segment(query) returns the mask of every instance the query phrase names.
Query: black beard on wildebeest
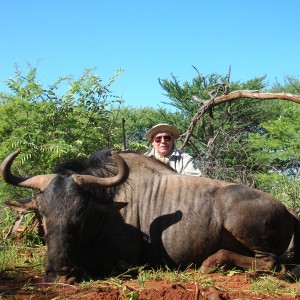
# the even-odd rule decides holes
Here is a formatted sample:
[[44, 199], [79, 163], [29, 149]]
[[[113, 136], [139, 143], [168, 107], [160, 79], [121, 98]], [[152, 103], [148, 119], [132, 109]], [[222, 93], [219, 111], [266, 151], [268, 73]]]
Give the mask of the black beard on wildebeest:
[[43, 219], [47, 246], [47, 263], [45, 281], [59, 280], [66, 282], [79, 281], [83, 272], [95, 276], [111, 274], [114, 270], [123, 272], [132, 266], [147, 265], [155, 267], [167, 265], [172, 268], [185, 268], [190, 265], [201, 266], [200, 271], [207, 272], [221, 266], [247, 268], [255, 267], [261, 270], [287, 271], [286, 267], [282, 265], [278, 257], [285, 252], [294, 236], [294, 263], [300, 263], [299, 244], [300, 223], [296, 215], [285, 207], [282, 203], [264, 192], [241, 185], [205, 178], [178, 174], [161, 162], [138, 153], [112, 153], [108, 151], [99, 151], [88, 159], [70, 160], [55, 168], [52, 174], [41, 175], [25, 178], [13, 175], [10, 170], [11, 166], [19, 151], [15, 151], [4, 160], [1, 166], [2, 177], [6, 182], [20, 187], [37, 188], [42, 192], [30, 200], [6, 201], [7, 205], [16, 210], [37, 210]]

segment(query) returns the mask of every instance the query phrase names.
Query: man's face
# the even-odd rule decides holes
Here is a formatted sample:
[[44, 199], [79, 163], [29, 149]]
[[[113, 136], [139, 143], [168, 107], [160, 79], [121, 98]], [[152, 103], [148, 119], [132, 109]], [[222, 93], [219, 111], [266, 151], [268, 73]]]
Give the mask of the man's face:
[[163, 157], [167, 156], [171, 151], [172, 150], [174, 141], [171, 133], [167, 131], [162, 131], [164, 132], [159, 132], [157, 133], [153, 136], [151, 141], [153, 146], [159, 154]]

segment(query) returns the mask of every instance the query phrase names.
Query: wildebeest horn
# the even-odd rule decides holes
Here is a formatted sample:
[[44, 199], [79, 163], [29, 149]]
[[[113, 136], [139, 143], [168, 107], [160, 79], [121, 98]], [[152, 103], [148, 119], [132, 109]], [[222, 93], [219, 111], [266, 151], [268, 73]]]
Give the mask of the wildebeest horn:
[[41, 190], [39, 191], [43, 191], [48, 185], [57, 175], [55, 174], [38, 175], [30, 177], [19, 177], [12, 174], [10, 169], [12, 164], [14, 160], [20, 152], [20, 149], [18, 149], [5, 158], [1, 165], [1, 175], [4, 181], [10, 184], [15, 185], [21, 187], [35, 188]]
[[102, 178], [104, 177], [99, 177], [91, 175], [83, 175], [75, 174], [71, 175], [72, 179], [78, 184], [82, 186], [94, 186], [109, 187], [117, 185], [121, 183], [126, 175], [126, 170], [125, 166], [126, 164], [123, 158], [117, 153], [113, 151], [112, 150], [112, 155], [116, 161], [118, 166], [118, 174], [115, 176]]

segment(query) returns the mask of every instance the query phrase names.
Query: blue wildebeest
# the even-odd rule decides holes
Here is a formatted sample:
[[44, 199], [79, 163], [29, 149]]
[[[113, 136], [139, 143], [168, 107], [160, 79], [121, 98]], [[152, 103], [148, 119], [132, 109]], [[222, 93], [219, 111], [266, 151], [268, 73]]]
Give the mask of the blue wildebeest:
[[[12, 174], [11, 166], [19, 151], [19, 149], [8, 156], [1, 165], [2, 176], [5, 181], [16, 186], [39, 189], [40, 193], [30, 199], [5, 202], [13, 209], [21, 211], [36, 209], [43, 218], [47, 248], [46, 281], [60, 280], [70, 282], [79, 280], [83, 272], [93, 275], [107, 274], [113, 270], [123, 271], [130, 266], [141, 265], [179, 267], [185, 268], [192, 264], [199, 266], [201, 271], [206, 272], [216, 267], [222, 266], [285, 271], [285, 267], [277, 257], [285, 252], [294, 236], [296, 251], [299, 244], [298, 230], [300, 221], [284, 205], [266, 193], [241, 185], [205, 178], [177, 174], [166, 165], [154, 159], [135, 153], [118, 153], [101, 150], [88, 159], [69, 160], [57, 167], [52, 174], [40, 175], [24, 178]], [[295, 251], [296, 264], [300, 261], [299, 252]]]

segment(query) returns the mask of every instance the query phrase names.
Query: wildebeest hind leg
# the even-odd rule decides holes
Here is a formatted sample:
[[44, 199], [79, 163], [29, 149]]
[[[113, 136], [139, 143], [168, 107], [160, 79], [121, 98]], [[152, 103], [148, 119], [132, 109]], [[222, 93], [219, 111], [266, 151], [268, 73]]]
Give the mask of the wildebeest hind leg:
[[275, 271], [273, 270], [279, 271], [284, 273], [286, 271], [284, 265], [280, 264], [276, 255], [270, 253], [260, 252], [256, 252], [255, 257], [246, 256], [232, 252], [227, 250], [222, 249], [210, 256], [202, 263], [200, 270], [201, 272], [206, 273], [214, 271], [216, 268], [223, 267], [229, 268], [238, 267], [244, 269], [264, 270], [265, 271], [270, 270]]

